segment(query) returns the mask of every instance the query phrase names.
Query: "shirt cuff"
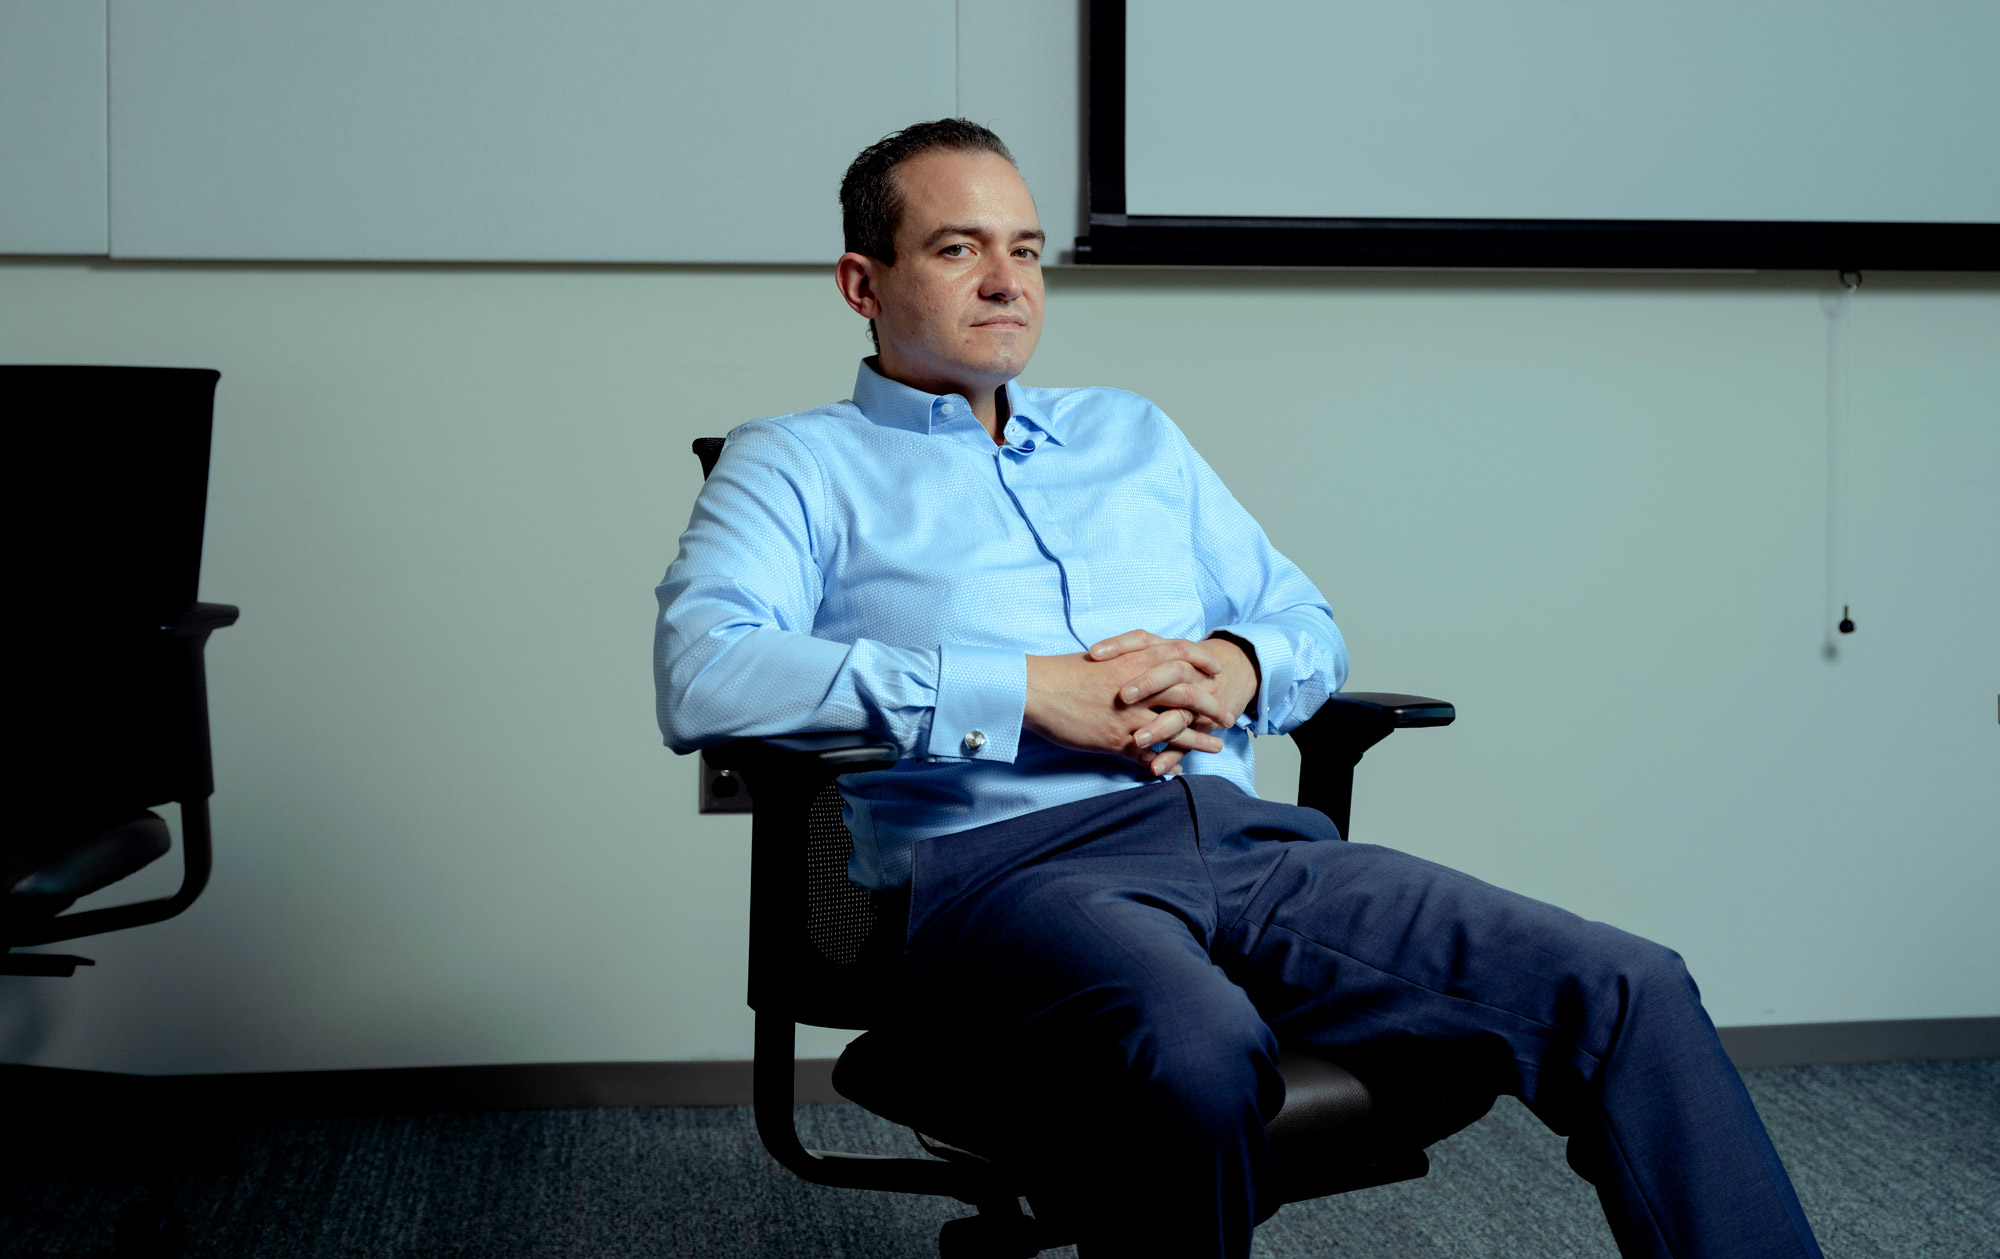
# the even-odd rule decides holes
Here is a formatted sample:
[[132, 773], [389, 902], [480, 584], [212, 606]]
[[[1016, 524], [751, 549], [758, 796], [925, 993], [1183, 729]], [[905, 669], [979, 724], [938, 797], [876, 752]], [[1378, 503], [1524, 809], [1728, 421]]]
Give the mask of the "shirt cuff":
[[985, 647], [947, 646], [941, 648], [937, 694], [926, 752], [934, 760], [1013, 762], [1016, 758], [1026, 699], [1026, 655], [1018, 650]]
[[1222, 633], [1243, 639], [1255, 649], [1257, 666], [1260, 674], [1259, 689], [1252, 708], [1240, 716], [1236, 726], [1256, 734], [1269, 734], [1275, 730], [1274, 721], [1284, 715], [1273, 710], [1276, 705], [1288, 704], [1294, 690], [1294, 657], [1290, 641], [1282, 632], [1268, 625], [1250, 623], [1217, 627], [1210, 634]]

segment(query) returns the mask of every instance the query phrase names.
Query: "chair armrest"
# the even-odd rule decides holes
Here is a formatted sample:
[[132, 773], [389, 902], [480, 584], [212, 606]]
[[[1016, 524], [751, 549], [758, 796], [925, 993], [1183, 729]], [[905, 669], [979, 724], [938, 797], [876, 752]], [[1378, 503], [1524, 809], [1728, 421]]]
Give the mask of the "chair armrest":
[[210, 603], [193, 603], [160, 628], [171, 637], [203, 637], [217, 629], [232, 625], [239, 619], [240, 609], [233, 605]]
[[181, 806], [183, 873], [181, 885], [172, 896], [63, 914], [7, 927], [4, 944], [9, 948], [58, 942], [154, 923], [179, 915], [200, 896], [213, 868], [207, 799], [213, 790], [204, 660], [205, 642], [211, 632], [237, 622], [241, 610], [233, 605], [194, 602], [159, 627], [164, 639], [152, 641], [180, 662], [164, 685], [179, 692], [183, 726], [178, 727], [185, 758], [160, 781], [167, 784], [143, 802], [149, 805], [175, 799]]
[[1329, 697], [1328, 704], [1342, 704], [1365, 711], [1383, 713], [1392, 719], [1392, 728], [1450, 725], [1455, 718], [1455, 707], [1448, 702], [1421, 696], [1393, 693], [1357, 692], [1350, 693], [1342, 692]]
[[1442, 700], [1397, 693], [1354, 692], [1331, 695], [1314, 715], [1291, 733], [1302, 754], [1298, 803], [1325, 812], [1344, 836], [1348, 836], [1354, 769], [1366, 750], [1399, 728], [1449, 725], [1456, 719], [1454, 706]]
[[1291, 735], [1308, 756], [1323, 756], [1352, 767], [1366, 750], [1398, 728], [1449, 725], [1455, 720], [1455, 709], [1449, 702], [1418, 696], [1394, 693], [1357, 692], [1332, 694], [1312, 717], [1293, 731]]
[[895, 746], [865, 732], [829, 732], [742, 739], [704, 750], [702, 756], [715, 768], [743, 772], [814, 777], [825, 777], [890, 766], [898, 759]]
[[1, 944], [8, 949], [70, 940], [162, 921], [180, 914], [197, 899], [209, 880], [212, 860], [210, 826], [206, 796], [180, 801], [184, 871], [180, 887], [172, 896], [70, 913], [9, 927]]

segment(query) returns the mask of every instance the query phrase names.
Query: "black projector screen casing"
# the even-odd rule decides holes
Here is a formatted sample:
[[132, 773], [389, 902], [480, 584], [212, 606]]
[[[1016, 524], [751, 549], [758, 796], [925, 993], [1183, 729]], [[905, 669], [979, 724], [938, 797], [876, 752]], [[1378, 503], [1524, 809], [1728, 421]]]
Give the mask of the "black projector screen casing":
[[1758, 269], [2000, 271], [2000, 223], [1811, 222], [1613, 219], [1316, 218], [1138, 215], [1126, 213], [1126, 6], [1124, 0], [1089, 0], [1086, 22], [1086, 181], [1090, 231], [1076, 240], [1075, 261], [1087, 264], [1567, 269], [1753, 270]]

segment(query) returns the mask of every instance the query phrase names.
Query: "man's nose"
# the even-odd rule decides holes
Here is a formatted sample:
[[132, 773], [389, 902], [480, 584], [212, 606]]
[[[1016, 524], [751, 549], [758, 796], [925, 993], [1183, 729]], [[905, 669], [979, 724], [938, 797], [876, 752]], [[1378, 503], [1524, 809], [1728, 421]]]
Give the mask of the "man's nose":
[[1010, 255], [989, 258], [981, 276], [980, 296], [997, 301], [1013, 301], [1022, 294], [1022, 280]]

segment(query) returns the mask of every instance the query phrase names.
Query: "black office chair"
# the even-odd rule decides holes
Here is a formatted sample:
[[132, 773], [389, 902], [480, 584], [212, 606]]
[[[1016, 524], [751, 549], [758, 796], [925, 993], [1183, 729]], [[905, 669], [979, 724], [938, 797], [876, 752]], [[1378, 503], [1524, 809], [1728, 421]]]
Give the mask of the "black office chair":
[[[0, 394], [14, 419], [7, 432], [18, 485], [17, 579], [25, 622], [14, 689], [20, 790], [16, 818], [0, 846], [0, 973], [67, 977], [90, 958], [17, 950], [160, 921], [184, 911], [204, 889], [211, 868], [207, 801], [213, 790], [203, 654], [208, 634], [237, 620], [237, 607], [197, 602], [216, 371], [124, 367], [0, 366]], [[171, 801], [181, 808], [184, 874], [175, 895], [64, 915], [73, 902], [134, 873], [168, 851], [172, 834], [154, 809]]]
[[[714, 795], [748, 794], [753, 806], [749, 1003], [755, 1011], [753, 1101], [759, 1136], [775, 1160], [805, 1179], [824, 1185], [952, 1196], [977, 1208], [978, 1214], [947, 1222], [938, 1239], [942, 1259], [1032, 1255], [1076, 1240], [1059, 1213], [1029, 1217], [1019, 1207], [1027, 1177], [994, 1157], [986, 1137], [997, 1117], [984, 1112], [992, 1065], [913, 1034], [898, 1000], [903, 921], [846, 877], [851, 843], [834, 778], [893, 765], [895, 748], [866, 734], [818, 733], [735, 742], [703, 753], [705, 784]], [[1485, 1115], [1496, 1094], [1446, 1048], [1412, 1042], [1361, 1062], [1338, 1063], [1291, 1046], [1280, 1047], [1286, 1102], [1268, 1129], [1273, 1154], [1266, 1213], [1286, 1203], [1418, 1177], [1429, 1170], [1425, 1148]], [[1337, 694], [1292, 735], [1303, 753], [1298, 803], [1321, 810], [1347, 834], [1354, 767], [1366, 750], [1398, 728], [1448, 725], [1456, 716], [1450, 704], [1413, 695]], [[893, 1158], [804, 1148], [793, 1124], [795, 1036], [797, 1023], [863, 1031], [835, 1063], [835, 1090], [878, 1115], [912, 1128], [933, 1159]], [[706, 437], [693, 443], [706, 479], [725, 441]], [[1114, 1158], [1118, 1133], [1088, 1134]]]

